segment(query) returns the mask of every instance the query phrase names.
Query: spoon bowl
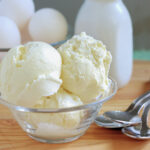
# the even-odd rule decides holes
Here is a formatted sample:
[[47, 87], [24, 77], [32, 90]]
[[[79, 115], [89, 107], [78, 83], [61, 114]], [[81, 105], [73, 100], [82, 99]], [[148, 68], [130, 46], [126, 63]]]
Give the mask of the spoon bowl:
[[101, 115], [99, 116], [95, 119], [95, 122], [98, 126], [108, 128], [122, 128], [123, 126], [124, 125], [116, 122], [111, 121], [113, 120], [108, 119], [103, 115]]
[[105, 112], [104, 115], [105, 116], [109, 118], [111, 118], [111, 120], [118, 123], [123, 124], [123, 127], [126, 126], [136, 125], [140, 123], [141, 123], [141, 119], [138, 115], [134, 116], [129, 112], [125, 111], [126, 112], [118, 111], [108, 111], [110, 112]]
[[150, 139], [150, 131], [148, 131], [148, 133], [146, 135], [142, 136], [140, 132], [141, 128], [141, 125], [137, 125], [139, 126], [132, 126], [124, 128], [122, 128], [122, 133], [129, 137], [136, 139], [138, 139], [142, 140], [143, 138], [143, 140], [148, 139]]

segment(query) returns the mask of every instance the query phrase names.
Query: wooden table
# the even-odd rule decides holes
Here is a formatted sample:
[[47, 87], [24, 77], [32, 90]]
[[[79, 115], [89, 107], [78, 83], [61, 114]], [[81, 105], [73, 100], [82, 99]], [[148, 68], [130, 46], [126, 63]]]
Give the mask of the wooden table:
[[[93, 123], [84, 136], [83, 136], [79, 139], [70, 143], [60, 144], [47, 144], [38, 142], [33, 140], [29, 137], [26, 134], [19, 126], [13, 118], [11, 114], [6, 107], [0, 105], [0, 150], [47, 150], [51, 149], [56, 150], [54, 149], [63, 150], [150, 150], [150, 140], [140, 141], [128, 138], [119, 131], [121, 130], [114, 130], [102, 128], [97, 126]], [[108, 110], [124, 110], [131, 102], [136, 97], [150, 89], [150, 62], [138, 61], [137, 60], [134, 64], [133, 76], [129, 84], [125, 87], [119, 90], [118, 91], [115, 97], [108, 102], [104, 104], [103, 108], [101, 113]]]

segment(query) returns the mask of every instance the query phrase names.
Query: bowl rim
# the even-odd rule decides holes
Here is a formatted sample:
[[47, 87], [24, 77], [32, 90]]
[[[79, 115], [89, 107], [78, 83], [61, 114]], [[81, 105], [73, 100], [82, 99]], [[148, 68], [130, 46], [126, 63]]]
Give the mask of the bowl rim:
[[64, 112], [75, 111], [80, 110], [87, 109], [95, 105], [102, 104], [107, 101], [111, 98], [116, 94], [118, 88], [117, 87], [117, 82], [113, 79], [110, 77], [109, 78], [112, 82], [111, 81], [111, 86], [112, 92], [109, 93], [108, 96], [107, 96], [103, 98], [102, 95], [97, 96], [99, 97], [94, 98], [92, 103], [85, 104], [77, 106], [72, 107], [60, 108], [52, 108], [54, 109], [50, 108], [30, 108], [22, 106], [20, 106], [10, 103], [5, 100], [0, 96], [0, 103], [11, 109], [13, 109], [17, 111], [24, 112], [42, 113], [60, 113]]

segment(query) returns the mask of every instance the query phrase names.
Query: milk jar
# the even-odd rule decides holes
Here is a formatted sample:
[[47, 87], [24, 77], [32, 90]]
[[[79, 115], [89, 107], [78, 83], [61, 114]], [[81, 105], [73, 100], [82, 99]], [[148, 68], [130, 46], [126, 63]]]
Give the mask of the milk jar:
[[132, 72], [133, 56], [132, 57], [133, 49], [133, 41], [132, 28], [132, 24], [130, 16], [127, 9], [123, 3], [122, 0], [85, 0], [85, 1], [81, 7], [77, 16], [75, 26], [75, 33], [77, 34], [83, 31], [97, 39], [102, 41], [106, 46], [106, 47], [111, 53], [113, 57], [113, 59], [110, 71], [110, 75], [117, 81], [118, 85], [119, 89], [120, 88], [126, 85], [129, 81], [131, 77]]

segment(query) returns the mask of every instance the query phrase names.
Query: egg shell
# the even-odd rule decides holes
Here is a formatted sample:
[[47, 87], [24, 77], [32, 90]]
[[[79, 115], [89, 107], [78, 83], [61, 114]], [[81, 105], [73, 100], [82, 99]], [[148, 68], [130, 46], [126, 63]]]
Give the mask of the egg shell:
[[34, 13], [35, 9], [34, 3], [33, 0], [1, 0], [0, 3], [0, 15], [2, 16], [6, 16], [12, 19], [17, 24], [20, 29], [23, 29], [25, 25], [29, 22], [29, 20]]
[[0, 16], [0, 48], [10, 48], [20, 44], [21, 39], [20, 32], [17, 26], [14, 21], [8, 18], [9, 17]]
[[39, 10], [32, 16], [32, 17], [29, 23], [29, 32], [33, 40], [38, 41], [42, 41], [46, 42], [51, 43], [59, 41], [64, 40], [67, 34], [67, 22], [64, 16], [58, 11], [52, 8], [44, 8]]

